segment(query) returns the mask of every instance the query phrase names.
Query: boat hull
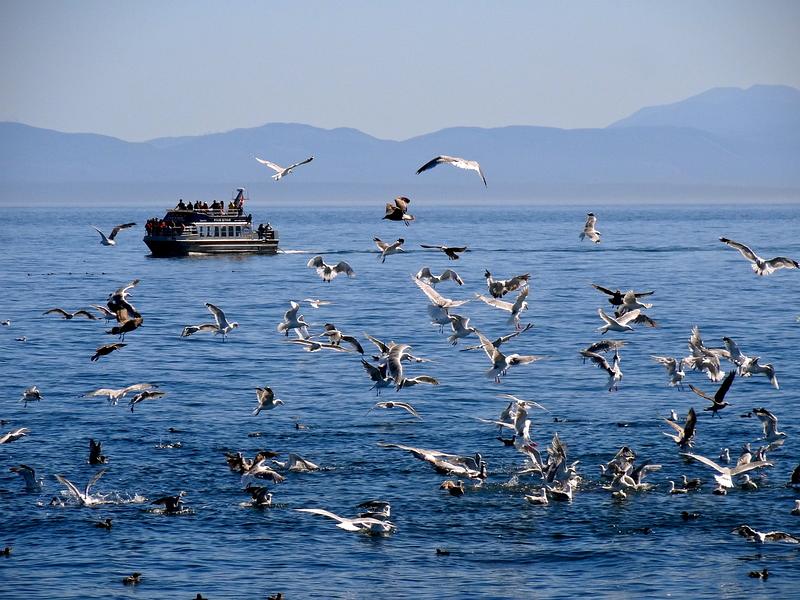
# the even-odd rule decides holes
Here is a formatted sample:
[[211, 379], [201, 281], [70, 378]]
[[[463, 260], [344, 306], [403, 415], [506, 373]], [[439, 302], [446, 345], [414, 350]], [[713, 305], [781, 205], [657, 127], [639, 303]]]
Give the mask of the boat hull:
[[186, 239], [157, 236], [145, 236], [143, 241], [148, 246], [153, 257], [167, 257], [186, 256], [190, 254], [276, 254], [278, 250], [278, 240], [248, 239]]

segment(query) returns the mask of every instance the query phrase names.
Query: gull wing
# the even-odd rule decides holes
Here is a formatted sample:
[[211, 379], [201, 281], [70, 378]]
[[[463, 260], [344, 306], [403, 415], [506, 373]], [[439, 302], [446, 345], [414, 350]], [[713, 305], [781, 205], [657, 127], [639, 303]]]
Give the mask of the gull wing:
[[768, 260], [765, 262], [770, 266], [775, 269], [782, 268], [800, 268], [800, 263], [792, 259], [787, 257], [783, 257], [779, 256]]
[[96, 390], [83, 394], [83, 397], [102, 396], [107, 396], [119, 394], [125, 392], [121, 389], [101, 388]]
[[685, 429], [678, 424], [664, 417], [661, 418], [676, 431], [679, 435], [683, 435]]
[[696, 387], [691, 384], [689, 384], [689, 388], [696, 394], [701, 397], [713, 403], [716, 403], [715, 399]]
[[613, 319], [604, 312], [602, 308], [598, 308], [598, 314], [603, 321], [609, 325], [613, 325], [616, 321]]
[[108, 239], [113, 240], [120, 231], [127, 228], [133, 227], [137, 224], [133, 222], [118, 225], [113, 228], [110, 235], [109, 234]]
[[464, 304], [468, 301], [458, 301], [449, 299], [444, 297], [440, 294], [431, 286], [425, 282], [412, 276], [412, 280], [428, 298], [432, 303], [443, 308], [454, 308]]
[[785, 541], [791, 543], [800, 543], [800, 539], [788, 533], [780, 531], [774, 531], [772, 532], [766, 532], [764, 536], [766, 540], [775, 541]]
[[479, 339], [481, 344], [481, 347], [484, 351], [492, 363], [494, 363], [495, 357], [498, 351], [489, 339], [484, 336], [483, 334], [478, 331], [475, 332]]
[[545, 358], [545, 356], [533, 355], [526, 355], [512, 354], [507, 356], [510, 365], [529, 364]]
[[581, 353], [584, 357], [589, 359], [596, 365], [610, 374], [614, 371], [613, 370], [607, 361], [602, 355], [595, 353], [583, 351]]
[[376, 346], [381, 353], [386, 354], [390, 353], [390, 347], [378, 339], [365, 332], [365, 336]]
[[52, 313], [57, 313], [62, 315], [66, 317], [66, 316], [70, 316], [71, 313], [69, 313], [63, 309], [61, 308], [53, 308], [48, 310], [43, 313], [44, 315]]
[[339, 273], [343, 273], [349, 277], [353, 277], [355, 274], [353, 269], [348, 263], [344, 261], [340, 261], [340, 262], [336, 264], [333, 268], [333, 270]]
[[295, 509], [296, 511], [320, 515], [335, 520], [338, 524], [337, 526], [349, 531], [359, 531], [360, 529], [354, 525], [351, 520], [344, 518], [329, 511], [322, 509], [311, 508], [309, 509]]
[[[689, 453], [681, 453], [682, 455], [695, 460], [710, 467], [715, 470], [722, 474], [726, 473], [726, 469], [725, 469], [710, 459], [697, 454]], [[733, 474], [733, 471], [730, 472]]]
[[752, 470], [764, 467], [769, 467], [773, 466], [773, 463], [766, 461], [751, 461], [751, 462], [736, 466], [730, 469], [730, 473], [732, 477]]
[[85, 487], [85, 496], [89, 496], [89, 491], [94, 484], [100, 479], [104, 476], [108, 469], [102, 469], [95, 474], [88, 482]]
[[314, 157], [312, 156], [304, 160], [291, 165], [291, 166], [287, 167], [287, 170], [291, 170], [297, 167], [308, 163], [312, 161], [313, 161]]
[[476, 293], [475, 296], [482, 301], [487, 304], [496, 308], [510, 312], [512, 312], [514, 304], [513, 303], [489, 297]]
[[77, 498], [81, 498], [82, 494], [74, 484], [63, 476], [56, 473], [54, 476], [56, 480], [67, 488], [70, 494]]
[[464, 283], [460, 276], [454, 271], [450, 269], [445, 269], [440, 276], [442, 280], [449, 279], [453, 281], [460, 286]]
[[416, 170], [416, 174], [419, 174], [430, 169], [447, 160], [450, 157], [442, 156], [437, 156], [424, 164]]
[[755, 263], [759, 258], [749, 247], [743, 244], [729, 239], [721, 236], [718, 240], [733, 248], [738, 250], [742, 255], [744, 257], [751, 262]]
[[96, 227], [94, 226], [92, 226], [101, 236], [104, 241], [108, 241], [110, 239], [106, 234]]
[[226, 326], [227, 322], [224, 312], [218, 307], [211, 303], [206, 302], [205, 305], [207, 309], [211, 312], [215, 319], [217, 326], [221, 329]]
[[617, 318], [617, 322], [621, 325], [625, 325], [632, 321], [634, 321], [639, 318], [640, 314], [640, 309], [636, 309], [625, 313], [618, 317]]
[[362, 358], [361, 362], [363, 367], [367, 372], [371, 380], [377, 382], [383, 381], [386, 377], [380, 368], [373, 365], [364, 359]]
[[274, 163], [267, 160], [262, 159], [258, 157], [254, 157], [256, 161], [260, 163], [277, 172], [283, 172], [284, 168]]
[[310, 259], [307, 263], [307, 267], [312, 268], [321, 268], [324, 264], [323, 257], [318, 255]]
[[718, 389], [714, 396], [713, 402], [717, 403], [721, 403], [732, 384], [733, 381], [736, 375], [736, 371], [732, 369], [727, 375]]
[[614, 296], [615, 292], [609, 289], [599, 285], [595, 284], [590, 284], [596, 289], [601, 292], [610, 296]]
[[414, 407], [408, 403], [402, 402], [394, 402], [394, 405], [408, 412], [414, 416], [420, 419], [422, 418]]

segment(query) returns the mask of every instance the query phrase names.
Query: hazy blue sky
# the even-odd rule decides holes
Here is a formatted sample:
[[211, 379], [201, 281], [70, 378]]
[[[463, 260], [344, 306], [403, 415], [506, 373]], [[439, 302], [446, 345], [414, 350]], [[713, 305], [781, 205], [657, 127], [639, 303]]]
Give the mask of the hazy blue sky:
[[328, 128], [348, 125], [380, 137], [400, 139], [454, 125], [493, 126], [527, 124], [573, 128], [605, 126], [643, 106], [676, 101], [716, 86], [749, 86], [756, 83], [779, 83], [800, 87], [800, 1], [596, 1], [592, 2], [408, 1], [388, 2], [260, 1], [220, 2], [194, 1], [0, 1], [0, 118], [58, 130], [104, 133], [130, 140], [221, 131], [279, 121], [301, 122]]

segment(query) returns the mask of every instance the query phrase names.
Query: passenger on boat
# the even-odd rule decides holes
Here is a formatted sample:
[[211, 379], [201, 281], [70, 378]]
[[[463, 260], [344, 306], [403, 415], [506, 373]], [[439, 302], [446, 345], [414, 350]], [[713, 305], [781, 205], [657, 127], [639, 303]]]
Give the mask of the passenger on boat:
[[186, 206], [182, 198], [178, 200], [180, 201], [179, 202], [176, 207], [179, 210], [185, 210], [186, 208]]

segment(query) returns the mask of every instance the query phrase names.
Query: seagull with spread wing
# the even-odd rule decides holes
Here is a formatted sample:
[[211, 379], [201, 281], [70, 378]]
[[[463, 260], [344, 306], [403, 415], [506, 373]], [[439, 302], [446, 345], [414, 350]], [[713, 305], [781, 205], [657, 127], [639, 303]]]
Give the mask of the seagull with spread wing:
[[601, 239], [601, 233], [595, 229], [597, 217], [591, 212], [587, 213], [587, 217], [584, 229], [579, 235], [581, 242], [585, 237], [596, 244], [600, 243]]
[[511, 354], [505, 355], [493, 345], [492, 341], [487, 338], [477, 330], [476, 334], [480, 340], [483, 349], [489, 359], [492, 363], [492, 367], [486, 372], [486, 377], [493, 378], [496, 383], [500, 383], [500, 377], [505, 375], [508, 369], [512, 366], [524, 364], [530, 364], [544, 358], [544, 356]]
[[459, 247], [451, 247], [443, 245], [438, 245], [420, 244], [421, 248], [432, 249], [437, 249], [442, 251], [447, 255], [449, 260], [457, 260], [460, 258], [459, 254], [467, 251], [467, 246]]
[[335, 265], [330, 265], [325, 263], [322, 256], [318, 255], [309, 260], [307, 264], [307, 268], [315, 268], [317, 273], [325, 282], [329, 282], [340, 274], [343, 273], [351, 278], [355, 276], [355, 273], [350, 265], [346, 261], [341, 261]]
[[489, 297], [476, 293], [475, 296], [485, 303], [495, 308], [509, 312], [510, 316], [508, 322], [514, 325], [517, 330], [521, 330], [520, 317], [521, 312], [528, 309], [528, 305], [526, 300], [530, 288], [526, 286], [521, 290], [513, 303]]
[[275, 171], [277, 173], [271, 177], [276, 181], [289, 174], [297, 167], [311, 162], [315, 157], [312, 156], [302, 161], [284, 168], [270, 161], [262, 159], [258, 157], [254, 157], [256, 161]]
[[752, 461], [742, 464], [738, 464], [734, 467], [722, 467], [710, 459], [696, 454], [688, 453], [682, 453], [683, 456], [697, 461], [710, 467], [719, 473], [719, 475], [714, 475], [715, 479], [720, 486], [724, 488], [735, 488], [731, 477], [759, 468], [774, 466], [769, 461]]
[[732, 370], [727, 375], [718, 389], [712, 397], [703, 391], [690, 384], [689, 387], [695, 394], [713, 403], [712, 406], [704, 408], [704, 411], [712, 411], [712, 417], [715, 415], [719, 416], [717, 412], [730, 404], [724, 401], [725, 396], [731, 386], [737, 372]]
[[133, 227], [137, 224], [132, 222], [118, 225], [113, 228], [111, 232], [108, 236], [102, 231], [96, 227], [92, 226], [101, 236], [101, 244], [105, 246], [115, 246], [116, 242], [115, 237], [121, 230]]
[[486, 180], [480, 165], [477, 161], [444, 155], [440, 155], [432, 159], [420, 167], [416, 172], [418, 174], [433, 168], [440, 164], [448, 164], [462, 169], [473, 170], [477, 172], [486, 186], [487, 185]]
[[776, 257], [767, 260], [760, 257], [747, 246], [743, 244], [721, 236], [719, 240], [725, 244], [739, 251], [743, 257], [752, 263], [751, 268], [757, 275], [761, 276], [770, 275], [775, 271], [782, 268], [793, 269], [800, 269], [800, 263], [793, 259], [781, 256]]

